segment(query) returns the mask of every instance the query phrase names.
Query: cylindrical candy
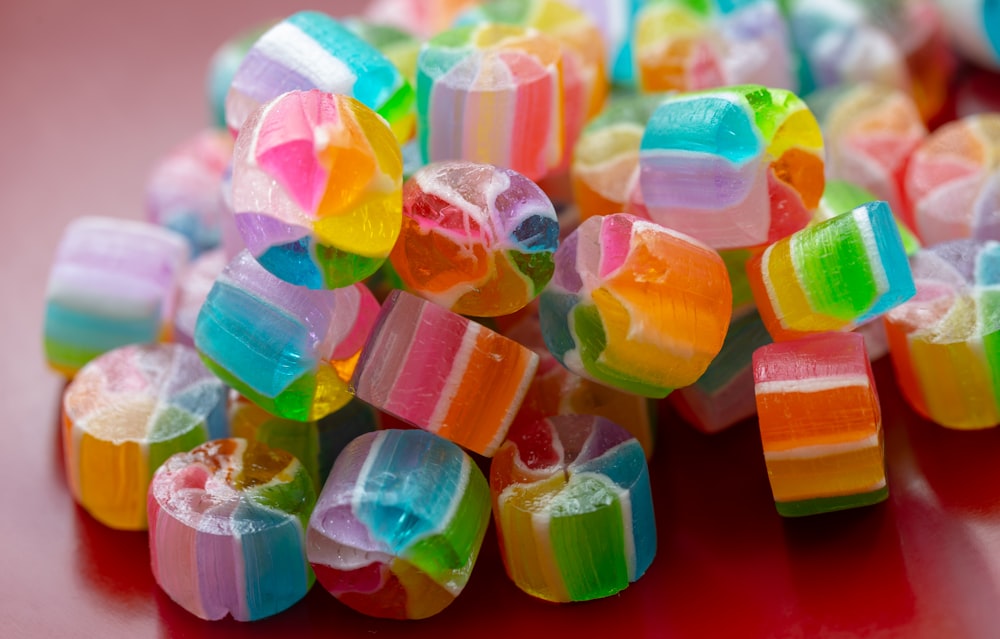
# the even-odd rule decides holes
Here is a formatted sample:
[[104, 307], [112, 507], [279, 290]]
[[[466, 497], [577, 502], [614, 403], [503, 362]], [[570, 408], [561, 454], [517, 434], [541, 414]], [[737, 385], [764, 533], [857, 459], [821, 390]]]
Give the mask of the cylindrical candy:
[[557, 252], [554, 278], [540, 297], [540, 316], [543, 334], [550, 352], [574, 373], [626, 391], [650, 397], [664, 397], [673, 389], [693, 383], [720, 351], [731, 316], [732, 294], [726, 267], [718, 253], [691, 238], [625, 213], [588, 219], [563, 241]]
[[374, 323], [379, 304], [362, 283], [334, 290], [309, 290], [289, 284], [265, 271], [245, 250], [223, 270], [204, 303], [195, 327], [195, 344], [208, 366], [232, 387], [272, 414], [298, 421], [319, 419], [347, 403], [351, 397], [347, 387], [360, 351]]
[[402, 162], [400, 148], [382, 118], [353, 98], [314, 91], [286, 93], [261, 107], [243, 124], [234, 153], [232, 201], [238, 228], [249, 250], [265, 268], [288, 282], [310, 288], [337, 288], [355, 283], [374, 273], [387, 257], [398, 236], [401, 222]]
[[653, 560], [656, 550], [656, 532], [648, 470], [642, 448], [626, 431], [605, 418], [583, 415], [564, 415], [515, 427], [490, 466], [490, 486], [498, 537], [507, 574], [518, 587], [530, 595], [554, 602], [584, 601], [614, 595], [642, 576]]
[[303, 465], [289, 453], [237, 438], [214, 440], [167, 459], [152, 479], [148, 497], [150, 521], [149, 537], [152, 573], [159, 586], [178, 604], [201, 619], [215, 620], [230, 615], [238, 621], [254, 621], [283, 611], [304, 597], [315, 579], [305, 553], [305, 528], [316, 499], [316, 491]]
[[198, 316], [203, 305], [216, 280], [228, 263], [228, 259], [223, 249], [214, 249], [203, 254], [193, 261], [185, 268], [181, 277], [175, 315], [173, 321], [173, 338], [175, 342], [193, 347], [195, 330]]
[[226, 121], [225, 102], [235, 75], [251, 47], [272, 24], [264, 26], [259, 26], [240, 33], [222, 43], [212, 56], [210, 60], [206, 76], [206, 91], [211, 115], [212, 125], [219, 129], [226, 129], [227, 125]]
[[174, 453], [186, 451], [212, 438], [226, 436], [226, 387], [205, 368], [193, 350], [182, 345], [160, 344], [127, 346], [107, 352], [84, 367], [66, 389], [63, 398], [64, 437], [63, 444], [67, 478], [72, 494], [79, 504], [102, 523], [117, 529], [143, 530], [147, 527], [146, 495], [151, 477], [160, 464]]
[[538, 186], [513, 170], [465, 161], [451, 161], [432, 164], [418, 171], [405, 185], [403, 196], [403, 223], [400, 236], [390, 257], [394, 269], [407, 289], [459, 314], [478, 316], [495, 316], [513, 313], [533, 300], [550, 280], [553, 270], [552, 256], [558, 245], [559, 225], [552, 203]]
[[401, 619], [422, 619], [440, 612], [461, 593], [474, 566], [490, 518], [489, 485], [472, 459], [454, 444], [420, 430], [386, 430], [360, 436], [353, 441], [338, 458], [321, 493], [308, 526], [308, 558], [321, 584], [342, 602], [360, 612], [377, 617]]

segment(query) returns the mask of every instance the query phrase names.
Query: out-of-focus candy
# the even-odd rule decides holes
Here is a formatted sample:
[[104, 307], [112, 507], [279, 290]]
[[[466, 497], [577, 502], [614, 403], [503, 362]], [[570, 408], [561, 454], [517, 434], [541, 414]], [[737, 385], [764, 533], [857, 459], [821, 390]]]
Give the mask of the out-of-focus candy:
[[491, 464], [490, 487], [502, 556], [509, 577], [522, 591], [542, 599], [558, 602], [583, 601], [609, 596], [621, 591], [644, 574], [656, 554], [656, 533], [648, 471], [641, 445], [623, 429], [605, 418], [583, 415], [563, 415], [515, 427]]
[[269, 29], [250, 48], [234, 76], [225, 104], [226, 123], [234, 135], [260, 106], [289, 91], [307, 91], [311, 89], [353, 97], [383, 117], [400, 143], [412, 138], [414, 123], [414, 90], [400, 72], [383, 54], [334, 19], [320, 12], [307, 11], [293, 14]]
[[886, 314], [886, 327], [897, 381], [907, 400], [918, 413], [943, 426], [963, 430], [993, 427], [1000, 423], [1000, 299], [997, 286], [1000, 282], [1000, 242], [965, 239], [941, 244], [921, 250], [911, 261], [917, 289], [915, 298]]
[[680, 90], [687, 91], [750, 83], [788, 89], [795, 89], [790, 37], [777, 0], [742, 0], [738, 2], [719, 0], [648, 0], [642, 3], [635, 19], [633, 49], [638, 87], [644, 91]]
[[671, 230], [626, 214], [589, 218], [567, 237], [556, 252], [554, 277], [540, 297], [540, 320], [545, 341], [552, 354], [573, 373], [633, 393], [650, 397], [665, 397], [672, 389], [694, 383], [721, 349], [732, 311], [732, 294], [725, 264], [714, 250]]
[[289, 284], [265, 271], [245, 250], [223, 270], [204, 303], [196, 324], [195, 343], [208, 366], [233, 388], [272, 414], [298, 421], [309, 421], [321, 418], [347, 403], [351, 397], [347, 387], [361, 349], [375, 321], [379, 305], [367, 288], [360, 284], [333, 290], [309, 290]]
[[340, 601], [362, 613], [382, 618], [415, 619], [427, 618], [443, 610], [462, 592], [473, 568], [489, 522], [490, 505], [488, 484], [473, 460], [454, 444], [419, 430], [388, 430], [363, 435], [351, 442], [337, 460], [317, 502], [308, 529], [308, 557], [321, 584]]
[[966, 56], [984, 66], [1000, 70], [1000, 5], [994, 0], [937, 0], [936, 4], [944, 16], [952, 44]]
[[766, 345], [754, 352], [753, 365], [756, 397], [765, 461], [777, 510], [782, 516], [793, 517], [840, 510], [878, 503], [888, 497], [884, 460], [884, 448], [880, 407], [863, 338], [855, 333], [826, 333], [786, 343]]
[[364, 13], [365, 18], [377, 24], [386, 24], [410, 31], [423, 39], [428, 39], [450, 27], [461, 12], [478, 4], [479, 0], [372, 0]]
[[407, 289], [457, 313], [476, 316], [495, 316], [513, 313], [533, 300], [550, 280], [553, 270], [552, 256], [558, 245], [559, 225], [553, 205], [538, 186], [513, 170], [465, 161], [452, 161], [432, 164], [421, 169], [406, 183], [403, 195], [403, 223], [400, 236], [390, 256], [392, 266]]
[[804, 102], [788, 91], [751, 85], [671, 96], [664, 100], [651, 117], [641, 143], [640, 182], [644, 202], [651, 220], [692, 236], [717, 249], [750, 247], [772, 242], [806, 226], [824, 188], [823, 140], [818, 124]]
[[848, 330], [893, 308], [914, 295], [915, 290], [904, 248], [893, 216], [886, 202], [870, 202], [848, 213], [803, 230], [773, 244], [748, 262], [747, 271], [762, 320], [775, 341], [794, 339], [809, 333]]
[[289, 453], [237, 438], [215, 440], [169, 458], [154, 476], [149, 488], [150, 545], [151, 565], [154, 578], [167, 595], [186, 610], [203, 619], [214, 620], [230, 615], [238, 621], [253, 621], [281, 612], [303, 598], [315, 580], [305, 554], [305, 528], [316, 499], [315, 487], [303, 465]]
[[289, 282], [310, 288], [338, 288], [357, 282], [374, 273], [387, 257], [398, 236], [401, 218], [402, 161], [399, 146], [383, 120], [361, 103], [349, 97], [315, 91], [292, 91], [263, 106], [246, 121], [237, 141], [234, 157], [232, 197], [237, 226], [249, 250], [268, 271]]
[[422, 429], [429, 431], [485, 456], [491, 456], [503, 440], [520, 405], [537, 367], [538, 356], [528, 349], [472, 321], [413, 295], [398, 290], [392, 292], [384, 303], [374, 329], [361, 354], [351, 385], [357, 397], [379, 409]]
[[160, 464], [174, 453], [186, 451], [212, 438], [225, 436], [226, 426], [226, 388], [202, 364], [194, 351], [180, 344], [129, 345], [106, 353], [84, 367], [66, 389], [63, 398], [64, 437], [63, 444], [67, 479], [73, 496], [81, 506], [102, 523], [117, 529], [144, 530], [147, 526], [146, 495], [151, 477]]
[[617, 85], [630, 86], [634, 81], [631, 34], [633, 29], [634, 17], [641, 4], [641, 0], [566, 0], [568, 4], [575, 6], [590, 16], [602, 33], [608, 74]]
[[418, 131], [423, 158], [427, 162], [458, 159], [487, 163], [510, 168], [537, 182], [562, 164], [567, 145], [564, 136], [564, 110], [562, 60], [562, 45], [554, 38], [534, 30], [510, 25], [484, 23], [451, 29], [436, 36], [425, 45], [418, 60], [417, 87]]
[[216, 280], [228, 263], [228, 259], [222, 249], [215, 249], [201, 255], [187, 266], [181, 274], [178, 298], [173, 324], [173, 341], [193, 348], [195, 330], [198, 316], [203, 305]]
[[[815, 212], [811, 225], [816, 225], [853, 210], [858, 207], [878, 199], [872, 192], [851, 182], [840, 180], [827, 180], [823, 195]], [[921, 245], [920, 241], [901, 220], [900, 216], [893, 214], [907, 256], [914, 255]]]
[[411, 86], [415, 86], [417, 58], [423, 42], [410, 31], [387, 24], [379, 24], [363, 18], [347, 18], [342, 22], [346, 28], [382, 53], [399, 71]]
[[43, 329], [45, 353], [49, 366], [70, 378], [85, 364], [102, 353], [120, 346], [169, 339], [175, 299], [180, 274], [188, 259], [189, 249], [185, 239], [177, 233], [151, 224], [112, 218], [81, 217], [68, 225], [57, 249], [49, 276]]
[[273, 25], [269, 24], [265, 26], [259, 26], [241, 33], [222, 43], [212, 56], [210, 60], [206, 76], [206, 88], [212, 123], [217, 128], [223, 130], [227, 128], [225, 104], [233, 79], [249, 50], [263, 33]]
[[927, 137], [913, 153], [907, 166], [905, 186], [912, 226], [922, 241], [928, 245], [963, 238], [989, 239], [1000, 240], [1000, 114], [986, 114], [969, 117], [946, 124]]

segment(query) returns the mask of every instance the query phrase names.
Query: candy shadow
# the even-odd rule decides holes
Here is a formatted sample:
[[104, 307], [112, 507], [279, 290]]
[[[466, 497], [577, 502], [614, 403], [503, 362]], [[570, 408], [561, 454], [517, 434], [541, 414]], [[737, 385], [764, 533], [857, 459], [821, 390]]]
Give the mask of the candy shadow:
[[147, 532], [141, 531], [121, 531], [110, 528], [97, 521], [79, 505], [75, 505], [73, 522], [77, 545], [74, 555], [76, 563], [75, 573], [80, 584], [79, 592], [93, 592], [96, 600], [103, 606], [111, 605], [118, 613], [128, 616], [145, 617], [152, 613], [152, 596], [157, 587], [151, 574]]

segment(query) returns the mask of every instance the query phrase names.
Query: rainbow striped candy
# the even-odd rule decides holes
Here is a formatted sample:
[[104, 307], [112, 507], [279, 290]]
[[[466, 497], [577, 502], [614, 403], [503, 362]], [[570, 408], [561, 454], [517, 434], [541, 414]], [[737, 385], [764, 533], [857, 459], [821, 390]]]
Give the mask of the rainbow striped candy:
[[223, 249], [214, 249], [201, 255], [189, 264], [181, 275], [175, 313], [173, 320], [173, 338], [175, 342], [191, 347], [194, 347], [194, 336], [198, 316], [204, 303], [216, 280], [229, 261]]
[[777, 511], [783, 516], [792, 517], [846, 509], [880, 502], [888, 497], [884, 460], [884, 448], [880, 408], [863, 336], [853, 333], [827, 333], [760, 347], [753, 355], [755, 393], [765, 460]]
[[350, 443], [336, 461], [317, 502], [308, 527], [308, 558], [321, 584], [340, 601], [362, 613], [377, 617], [401, 619], [422, 619], [439, 613], [461, 593], [473, 568], [489, 522], [489, 487], [479, 468], [458, 446], [421, 430], [386, 430], [362, 435]]
[[641, 445], [623, 429], [605, 418], [583, 415], [561, 415], [516, 427], [493, 459], [490, 471], [490, 488], [497, 531], [507, 574], [520, 589], [533, 596], [556, 602], [584, 601], [613, 595], [641, 577], [650, 565], [656, 553], [656, 532], [648, 470]]
[[885, 202], [871, 202], [818, 225], [809, 227], [773, 244], [748, 262], [747, 269], [751, 287], [764, 323], [775, 342], [789, 340], [811, 333], [850, 330], [900, 304], [914, 295], [915, 288], [900, 235], [891, 211]]
[[479, 0], [371, 0], [364, 12], [364, 17], [374, 23], [390, 25], [410, 31], [422, 39], [428, 39], [450, 27], [461, 12], [477, 4]]

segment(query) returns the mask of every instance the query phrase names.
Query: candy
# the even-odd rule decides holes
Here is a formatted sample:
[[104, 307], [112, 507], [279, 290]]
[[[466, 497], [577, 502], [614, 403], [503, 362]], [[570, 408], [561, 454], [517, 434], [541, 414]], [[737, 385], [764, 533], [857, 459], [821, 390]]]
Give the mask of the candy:
[[823, 141], [818, 124], [804, 102], [788, 91], [757, 86], [740, 86], [668, 97], [652, 115], [642, 140], [640, 158], [642, 195], [651, 220], [695, 237], [716, 249], [752, 247], [774, 241], [806, 226], [822, 194], [824, 182]]
[[[811, 225], [822, 223], [865, 204], [878, 199], [873, 193], [853, 183], [840, 180], [828, 180], [825, 186], [824, 193], [815, 212]], [[893, 215], [907, 256], [913, 255], [921, 246], [920, 241], [901, 220], [899, 216]]]
[[942, 13], [953, 45], [964, 55], [982, 65], [1000, 70], [1000, 5], [994, 0], [939, 0], [935, 3]]
[[198, 316], [204, 303], [216, 280], [228, 263], [228, 259], [223, 249], [215, 249], [201, 255], [188, 265], [181, 276], [176, 310], [173, 322], [173, 340], [188, 347], [194, 347], [194, 336]]
[[665, 397], [672, 389], [694, 383], [721, 349], [732, 311], [732, 293], [725, 264], [715, 251], [684, 235], [627, 214], [589, 218], [563, 241], [556, 253], [554, 278], [540, 297], [540, 319], [545, 342], [552, 354], [572, 372], [600, 383], [648, 397]]
[[775, 341], [794, 339], [810, 333], [852, 329], [862, 323], [887, 311], [913, 296], [915, 291], [905, 252], [892, 214], [885, 202], [870, 202], [840, 216], [798, 232], [773, 244], [748, 262], [747, 271], [762, 320]]
[[362, 613], [382, 618], [415, 619], [427, 618], [443, 610], [461, 593], [472, 571], [489, 521], [489, 487], [474, 461], [454, 444], [419, 430], [388, 430], [359, 436], [340, 454], [318, 499], [308, 527], [308, 558], [321, 584], [340, 601]]
[[398, 289], [386, 299], [371, 335], [362, 352], [351, 385], [357, 397], [379, 409], [420, 428], [427, 430], [487, 457], [492, 455], [503, 440], [537, 367], [538, 355], [475, 322]]
[[391, 25], [403, 29], [409, 30], [424, 39], [430, 38], [451, 26], [458, 15], [464, 10], [477, 4], [479, 0], [372, 0], [364, 13], [365, 17], [375, 23]]
[[150, 479], [158, 466], [174, 453], [185, 451], [214, 437], [224, 437], [227, 424], [225, 411], [226, 388], [206, 370], [193, 350], [179, 345], [159, 344], [126, 346], [108, 352], [84, 366], [66, 389], [63, 398], [63, 446], [67, 480], [75, 500], [93, 516], [104, 524], [117, 529], [143, 530], [147, 527], [146, 494]]
[[343, 21], [343, 26], [383, 54], [399, 71], [411, 86], [415, 85], [417, 60], [422, 44], [421, 40], [408, 31], [389, 25], [379, 24], [360, 18], [348, 18]]
[[206, 76], [206, 89], [213, 126], [222, 130], [227, 127], [225, 107], [225, 102], [234, 77], [248, 52], [261, 35], [273, 25], [269, 24], [247, 30], [223, 42], [211, 57]]
[[154, 578], [167, 595], [186, 610], [203, 619], [214, 620], [230, 615], [238, 621], [254, 621], [283, 611], [305, 596], [314, 580], [305, 554], [305, 527], [317, 497], [313, 484], [301, 463], [289, 453], [237, 438], [215, 440], [169, 458], [156, 473], [149, 487], [150, 543], [151, 567]]
[[402, 161], [399, 147], [383, 120], [355, 99], [314, 91], [286, 93], [255, 112], [242, 127], [235, 150], [232, 195], [237, 225], [247, 247], [266, 269], [288, 282], [311, 288], [336, 288], [350, 285], [374, 273], [386, 258], [398, 236], [401, 220]]
[[57, 249], [48, 282], [43, 333], [45, 353], [49, 366], [68, 377], [72, 376], [85, 364], [102, 353], [123, 345], [169, 339], [171, 332], [170, 322], [180, 273], [188, 259], [189, 251], [186, 240], [176, 233], [150, 224], [111, 218], [81, 217], [68, 225]]
[[465, 161], [452, 161], [432, 164], [419, 170], [406, 184], [403, 195], [403, 223], [400, 236], [390, 256], [392, 266], [407, 289], [457, 313], [476, 316], [495, 316], [513, 313], [535, 298], [550, 279], [553, 271], [552, 256], [558, 245], [559, 225], [553, 205], [537, 185], [513, 170]]
[[412, 138], [414, 122], [414, 97], [413, 88], [387, 58], [370, 45], [332, 18], [320, 12], [308, 11], [295, 13], [266, 31], [249, 50], [234, 77], [226, 102], [226, 123], [234, 135], [261, 105], [289, 91], [307, 91], [311, 89], [353, 97], [383, 117], [400, 143]]
[[522, 591], [542, 599], [558, 602], [583, 601], [614, 595], [644, 575], [656, 553], [656, 533], [648, 471], [640, 444], [619, 426], [601, 417], [576, 415], [554, 417], [515, 428], [490, 465], [490, 486], [499, 541], [508, 576]]
[[195, 344], [207, 366], [233, 388], [272, 414], [298, 421], [317, 420], [350, 401], [347, 385], [364, 342], [374, 323], [379, 305], [367, 288], [359, 284], [335, 290], [309, 290], [289, 284], [265, 271], [245, 250], [225, 268], [212, 288], [200, 312], [195, 329]]
[[926, 138], [911, 156], [906, 173], [905, 188], [909, 206], [911, 226], [926, 245], [969, 237], [1000, 240], [1000, 114], [985, 114], [965, 118], [945, 125]]
[[777, 510], [782, 516], [793, 517], [845, 509], [877, 503], [888, 497], [884, 460], [884, 448], [880, 409], [871, 369], [862, 336], [851, 333], [828, 333], [806, 337], [792, 342], [768, 345], [757, 350], [753, 357], [755, 390], [765, 461]]
[[921, 250], [911, 261], [917, 292], [915, 298], [886, 314], [886, 326], [896, 378], [905, 398], [917, 412], [943, 426], [962, 430], [993, 427], [1000, 423], [1000, 318], [996, 285], [1000, 282], [1000, 242], [965, 239], [941, 244]]

